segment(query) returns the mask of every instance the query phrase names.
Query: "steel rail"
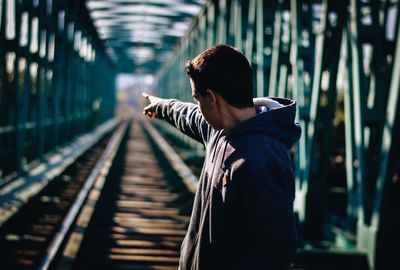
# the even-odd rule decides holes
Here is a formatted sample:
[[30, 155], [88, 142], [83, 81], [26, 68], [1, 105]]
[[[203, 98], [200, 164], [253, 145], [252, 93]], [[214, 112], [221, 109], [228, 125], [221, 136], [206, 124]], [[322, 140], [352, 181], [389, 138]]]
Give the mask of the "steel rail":
[[100, 174], [102, 170], [106, 163], [113, 159], [115, 155], [115, 149], [119, 149], [118, 148], [125, 132], [128, 124], [125, 122], [119, 126], [112, 136], [105, 149], [85, 183], [82, 189], [78, 195], [74, 203], [71, 207], [63, 221], [61, 225], [60, 230], [56, 233], [51, 242], [46, 252], [46, 254], [39, 265], [38, 269], [43, 270], [49, 269], [57, 254], [63, 242], [81, 209], [83, 206], [85, 201], [97, 178]]
[[198, 185], [198, 179], [193, 173], [189, 167], [185, 164], [175, 151], [161, 135], [149, 122], [149, 121], [145, 119], [141, 119], [140, 121], [149, 133], [152, 138], [159, 148], [163, 153], [171, 165], [181, 178], [184, 183], [190, 192], [195, 193]]

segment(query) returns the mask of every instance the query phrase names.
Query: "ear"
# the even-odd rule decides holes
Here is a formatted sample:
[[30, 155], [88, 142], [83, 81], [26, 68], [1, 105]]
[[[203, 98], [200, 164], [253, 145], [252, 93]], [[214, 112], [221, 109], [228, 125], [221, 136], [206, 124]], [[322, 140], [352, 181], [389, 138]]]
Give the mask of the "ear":
[[217, 94], [212, 90], [208, 89], [206, 91], [206, 97], [210, 104], [211, 105], [216, 105], [218, 102], [218, 98]]

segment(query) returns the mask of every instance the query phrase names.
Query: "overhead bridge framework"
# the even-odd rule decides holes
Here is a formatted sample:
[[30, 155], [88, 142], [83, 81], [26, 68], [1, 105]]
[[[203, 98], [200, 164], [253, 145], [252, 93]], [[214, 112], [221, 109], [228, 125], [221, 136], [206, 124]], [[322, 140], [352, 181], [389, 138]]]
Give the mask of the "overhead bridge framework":
[[45, 159], [44, 154], [88, 131], [92, 130], [99, 124], [113, 117], [115, 100], [114, 80], [115, 76], [115, 66], [105, 53], [105, 49], [92, 23], [84, 1], [70, 1], [64, 0], [50, 1], [38, 0], [30, 1], [2, 0], [0, 6], [0, 75], [1, 79], [0, 90], [0, 152], [1, 176], [16, 172], [23, 174], [28, 170], [33, 161], [41, 161]]
[[[169, 52], [162, 46], [172, 47], [171, 37], [161, 40], [160, 44], [132, 41], [126, 33], [113, 33], [126, 28], [114, 25], [108, 30], [101, 30], [89, 13], [97, 8], [95, 3], [87, 8], [85, 1], [53, 0], [0, 0], [0, 186], [18, 176], [24, 175], [41, 162], [45, 162], [48, 153], [97, 127], [114, 116], [115, 102], [115, 74], [132, 63], [134, 71], [148, 70], [156, 74], [156, 91], [160, 96], [185, 100], [192, 100], [190, 86], [184, 71], [184, 63], [207, 48], [219, 43], [230, 44], [242, 50], [252, 64], [254, 76], [254, 96], [284, 96], [298, 101], [298, 118], [303, 130], [300, 142], [291, 149], [296, 177], [296, 198], [295, 207], [304, 243], [330, 243], [330, 247], [367, 252], [371, 268], [379, 269], [398, 264], [397, 259], [400, 247], [400, 105], [400, 9], [398, 0], [303, 0], [216, 0], [206, 2], [168, 58], [150, 59], [146, 56], [135, 62], [136, 53], [128, 53], [145, 46], [156, 55]], [[167, 8], [167, 2], [176, 7], [180, 2], [197, 5], [202, 1], [132, 1], [126, 0], [94, 1], [109, 6], [139, 5], [144, 6], [153, 4], [160, 8]], [[176, 11], [179, 16], [170, 16], [161, 20], [187, 18], [189, 13]], [[129, 17], [129, 12], [121, 12], [117, 16], [124, 16]], [[158, 23], [150, 26], [156, 33]], [[103, 12], [108, 8], [100, 7]]]

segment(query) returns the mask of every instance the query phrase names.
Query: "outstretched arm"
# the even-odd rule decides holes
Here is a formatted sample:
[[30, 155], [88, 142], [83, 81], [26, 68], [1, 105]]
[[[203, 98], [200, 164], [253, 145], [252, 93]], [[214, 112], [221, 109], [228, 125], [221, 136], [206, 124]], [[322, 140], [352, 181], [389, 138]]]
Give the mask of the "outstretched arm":
[[143, 96], [151, 103], [145, 107], [143, 113], [150, 118], [157, 118], [165, 120], [185, 134], [202, 143], [207, 143], [211, 129], [198, 109], [198, 106], [192, 103], [183, 102], [172, 99], [164, 99], [143, 93]]

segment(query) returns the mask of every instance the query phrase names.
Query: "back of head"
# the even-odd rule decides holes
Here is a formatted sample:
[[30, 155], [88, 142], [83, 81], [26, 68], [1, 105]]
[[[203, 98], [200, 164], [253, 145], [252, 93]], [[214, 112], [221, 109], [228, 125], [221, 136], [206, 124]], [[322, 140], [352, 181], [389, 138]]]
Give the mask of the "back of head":
[[253, 107], [253, 84], [251, 67], [248, 61], [241, 51], [228, 45], [221, 44], [208, 49], [203, 52], [190, 61], [187, 62], [185, 68], [189, 78], [191, 78], [197, 91], [204, 96], [208, 88], [218, 93], [231, 105], [238, 108]]

